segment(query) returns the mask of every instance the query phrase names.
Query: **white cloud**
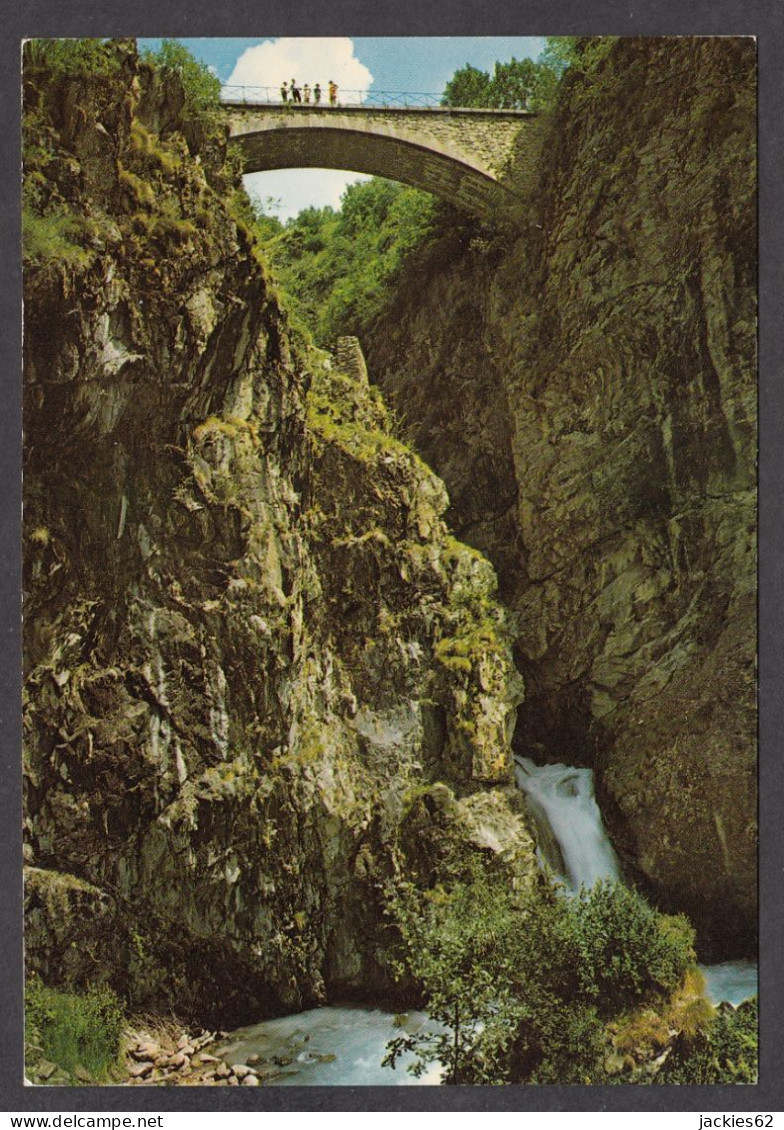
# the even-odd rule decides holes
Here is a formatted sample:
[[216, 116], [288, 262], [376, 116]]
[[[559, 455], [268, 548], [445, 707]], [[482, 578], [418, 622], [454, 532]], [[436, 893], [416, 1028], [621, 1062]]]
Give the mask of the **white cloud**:
[[265, 212], [276, 216], [282, 221], [292, 218], [305, 208], [331, 206], [337, 210], [340, 206], [340, 199], [348, 184], [370, 179], [364, 175], [340, 170], [307, 168], [303, 169], [279, 170], [248, 174], [243, 178], [247, 192], [261, 202]]
[[295, 79], [299, 85], [320, 83], [326, 100], [327, 86], [331, 79], [339, 86], [339, 101], [345, 104], [360, 101], [372, 82], [373, 77], [368, 68], [355, 57], [353, 39], [346, 37], [296, 38], [283, 37], [265, 41], [246, 50], [238, 59], [227, 85], [268, 88], [268, 97], [278, 100], [280, 84]]
[[[338, 85], [338, 101], [343, 104], [360, 103], [374, 79], [368, 68], [355, 57], [353, 39], [346, 37], [292, 38], [283, 37], [263, 42], [246, 50], [239, 58], [226, 85], [266, 88], [260, 95], [278, 101], [280, 84], [295, 79], [300, 86], [322, 84], [322, 102], [327, 102], [327, 89], [330, 79]], [[340, 198], [348, 185], [369, 178], [355, 172], [341, 170], [308, 168], [279, 170], [250, 174], [243, 178], [248, 192], [263, 201], [266, 211], [285, 221], [307, 207], [340, 207]], [[247, 97], [252, 101], [253, 93], [247, 90]], [[267, 203], [269, 197], [274, 203]]]

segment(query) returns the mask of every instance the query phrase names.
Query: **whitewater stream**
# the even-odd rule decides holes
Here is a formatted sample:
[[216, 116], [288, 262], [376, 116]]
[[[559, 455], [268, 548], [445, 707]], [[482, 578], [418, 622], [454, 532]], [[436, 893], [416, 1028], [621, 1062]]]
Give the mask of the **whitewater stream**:
[[567, 890], [577, 893], [582, 886], [591, 887], [600, 879], [618, 879], [620, 875], [618, 860], [604, 829], [600, 812], [594, 795], [592, 770], [559, 764], [538, 766], [527, 758], [515, 757], [515, 776], [519, 788], [526, 794], [529, 812], [537, 828], [540, 861], [567, 880]]
[[[393, 1014], [371, 1007], [356, 1005], [340, 1007], [330, 1006], [271, 1020], [232, 1033], [219, 1052], [228, 1063], [247, 1062], [248, 1058], [258, 1057], [265, 1063], [264, 1084], [276, 1086], [329, 1085], [392, 1085], [437, 1084], [440, 1080], [440, 1068], [432, 1068], [418, 1080], [404, 1070], [411, 1057], [403, 1058], [395, 1069], [380, 1066], [389, 1040], [402, 1033]], [[539, 861], [564, 878], [566, 893], [575, 893], [601, 879], [619, 879], [619, 863], [606, 833], [594, 793], [592, 770], [562, 764], [539, 766], [519, 756], [515, 760], [516, 783], [525, 794], [532, 819], [537, 827]], [[707, 994], [714, 1004], [725, 1000], [735, 1005], [757, 993], [757, 964], [742, 960], [701, 967], [706, 978]], [[417, 1032], [428, 1020], [423, 1012], [410, 1012], [402, 1020], [404, 1031]]]

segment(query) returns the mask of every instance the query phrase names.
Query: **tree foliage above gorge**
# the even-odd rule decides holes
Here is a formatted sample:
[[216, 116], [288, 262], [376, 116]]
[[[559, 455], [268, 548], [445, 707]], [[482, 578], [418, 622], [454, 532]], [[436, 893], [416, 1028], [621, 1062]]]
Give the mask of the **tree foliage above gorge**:
[[[255, 227], [273, 269], [287, 295], [287, 303], [296, 320], [308, 327], [317, 344], [327, 348], [342, 333], [363, 337], [404, 286], [418, 285], [416, 273], [428, 248], [436, 248], [433, 259], [438, 262], [457, 248], [475, 246], [476, 221], [418, 190], [378, 177], [350, 186], [344, 194], [340, 210], [309, 207], [284, 224], [258, 208]], [[577, 40], [573, 37], [550, 37], [540, 58], [497, 62], [492, 76], [470, 65], [456, 72], [448, 84], [442, 102], [448, 106], [511, 108], [541, 108], [552, 103], [560, 80], [569, 68], [585, 69], [614, 42], [610, 38]]]
[[469, 64], [455, 72], [447, 84], [442, 99], [442, 105], [452, 107], [542, 110], [553, 104], [558, 86], [566, 71], [570, 69], [584, 69], [589, 66], [610, 47], [615, 37], [561, 37], [547, 37], [546, 46], [537, 60], [512, 58], [509, 62], [496, 62], [492, 75]]
[[410, 253], [424, 241], [432, 226], [436, 205], [430, 195], [381, 177], [349, 186], [343, 196], [340, 212], [330, 207], [305, 209], [285, 225], [260, 212], [255, 226], [275, 273], [287, 295], [287, 303], [296, 317], [310, 328], [316, 343], [326, 347], [342, 334], [360, 335], [384, 306]]

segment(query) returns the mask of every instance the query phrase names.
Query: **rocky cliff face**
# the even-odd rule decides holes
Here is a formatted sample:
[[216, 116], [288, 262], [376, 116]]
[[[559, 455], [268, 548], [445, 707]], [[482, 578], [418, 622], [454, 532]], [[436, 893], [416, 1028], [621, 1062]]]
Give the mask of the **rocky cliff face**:
[[444, 486], [413, 453], [389, 436], [383, 401], [361, 378], [298, 351], [235, 205], [227, 206], [235, 187], [219, 134], [185, 116], [180, 83], [141, 64], [130, 45], [107, 48], [109, 77], [66, 81], [32, 68], [27, 81], [27, 176], [45, 223], [71, 238], [33, 256], [26, 273], [25, 392], [25, 745], [28, 967], [64, 985], [107, 978], [137, 1005], [168, 1006], [224, 1024], [323, 1001], [327, 993], [381, 991], [386, 979], [377, 954], [383, 931], [380, 886], [417, 842], [465, 843], [503, 855], [518, 878], [534, 870], [532, 848], [511, 783], [510, 740], [521, 692], [489, 563], [446, 533]]
[[604, 60], [570, 81], [547, 131], [539, 190], [531, 197], [525, 230], [515, 241], [464, 230], [444, 238], [420, 291], [401, 297], [392, 320], [366, 342], [372, 370], [407, 417], [421, 451], [448, 483], [455, 529], [493, 559], [516, 625], [515, 655], [528, 689], [515, 740], [523, 752], [541, 760], [565, 759], [595, 765], [607, 820], [628, 866], [665, 906], [687, 910], [713, 953], [738, 952], [754, 942], [756, 878], [755, 771], [755, 55], [752, 41], [725, 39], [621, 40]]

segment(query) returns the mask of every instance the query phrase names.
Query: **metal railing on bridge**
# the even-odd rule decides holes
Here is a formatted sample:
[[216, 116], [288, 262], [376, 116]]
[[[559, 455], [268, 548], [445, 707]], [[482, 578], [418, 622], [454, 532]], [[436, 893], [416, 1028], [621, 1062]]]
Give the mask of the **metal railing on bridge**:
[[363, 91], [339, 89], [336, 101], [330, 104], [327, 88], [322, 88], [320, 99], [316, 98], [311, 87], [308, 98], [305, 97], [304, 88], [299, 88], [302, 101], [292, 100], [291, 92], [283, 99], [280, 87], [233, 85], [224, 85], [221, 90], [221, 101], [229, 103], [240, 103], [252, 105], [285, 105], [300, 109], [305, 107], [338, 108], [354, 106], [369, 108], [397, 108], [401, 109], [418, 108], [440, 108], [443, 94], [416, 92]]

